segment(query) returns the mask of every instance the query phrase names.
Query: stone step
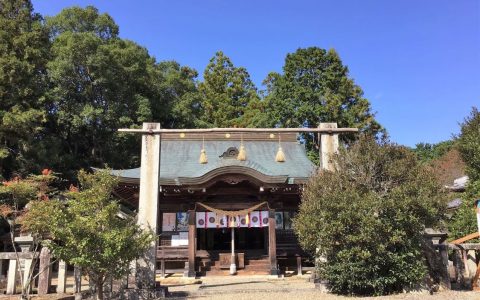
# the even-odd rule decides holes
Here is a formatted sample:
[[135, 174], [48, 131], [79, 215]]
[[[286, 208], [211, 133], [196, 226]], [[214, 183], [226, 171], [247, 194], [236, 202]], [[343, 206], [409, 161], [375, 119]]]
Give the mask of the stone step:
[[[252, 270], [240, 269], [242, 270], [237, 270], [237, 274], [235, 275], [241, 276], [260, 275], [270, 275], [270, 274], [269, 270]], [[208, 271], [206, 272], [206, 276], [229, 276], [229, 270], [224, 269], [222, 270], [214, 270]]]
[[243, 269], [242, 270], [242, 271], [251, 272], [267, 272], [267, 274], [270, 270], [270, 268], [264, 267], [247, 267]]
[[[258, 263], [257, 264], [251, 265], [245, 265], [245, 267], [238, 270], [255, 271], [264, 271], [268, 272], [270, 269], [270, 263], [261, 263], [263, 264]], [[200, 268], [201, 272], [220, 271], [229, 270], [224, 268], [219, 268], [221, 267], [217, 265], [218, 266], [202, 267]]]
[[261, 260], [250, 260], [246, 262], [246, 265], [252, 265], [265, 264], [269, 264], [269, 260], [267, 259], [263, 259]]

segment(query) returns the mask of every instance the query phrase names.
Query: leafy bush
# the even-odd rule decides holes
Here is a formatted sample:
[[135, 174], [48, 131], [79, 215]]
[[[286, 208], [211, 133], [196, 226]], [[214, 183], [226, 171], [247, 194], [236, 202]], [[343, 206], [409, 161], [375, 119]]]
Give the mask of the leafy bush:
[[387, 294], [400, 291], [421, 281], [426, 271], [421, 245], [425, 228], [440, 224], [446, 201], [440, 185], [427, 167], [419, 162], [414, 154], [406, 148], [394, 145], [386, 141], [376, 142], [372, 137], [363, 137], [348, 149], [343, 149], [336, 158], [337, 167], [335, 172], [321, 172], [309, 181], [302, 196], [299, 215], [294, 219], [294, 226], [300, 242], [305, 249], [314, 253], [319, 262], [318, 275], [328, 281], [333, 292], [342, 294], [375, 295]]
[[466, 165], [466, 172], [469, 177], [469, 181], [465, 191], [462, 196], [463, 201], [461, 205], [453, 215], [451, 220], [448, 224], [449, 233], [452, 238], [459, 238], [477, 231], [477, 227], [474, 206], [475, 200], [480, 199], [480, 113], [477, 108], [473, 108], [469, 117], [467, 117], [461, 125], [461, 133], [458, 139], [458, 147], [461, 155]]
[[39, 234], [50, 234], [54, 239], [45, 245], [50, 248], [54, 256], [63, 260], [70, 264], [81, 267], [83, 272], [95, 283], [98, 300], [103, 298], [102, 288], [107, 278], [119, 279], [128, 273], [130, 262], [142, 256], [150, 245], [154, 238], [151, 232], [144, 231], [137, 225], [134, 217], [129, 216], [119, 217], [120, 210], [119, 205], [112, 197], [113, 188], [117, 185], [117, 179], [111, 176], [108, 170], [104, 170], [89, 174], [83, 171], [79, 171], [80, 190], [73, 187], [65, 194], [66, 202], [55, 199], [47, 201], [38, 201], [32, 204], [24, 216], [22, 225], [24, 230]]

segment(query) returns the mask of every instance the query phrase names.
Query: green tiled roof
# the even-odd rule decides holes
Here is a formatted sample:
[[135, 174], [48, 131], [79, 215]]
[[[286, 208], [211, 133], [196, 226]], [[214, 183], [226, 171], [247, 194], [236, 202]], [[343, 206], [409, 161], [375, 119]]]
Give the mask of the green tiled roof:
[[[241, 142], [232, 140], [210, 141], [205, 141], [205, 148], [208, 159], [208, 164], [199, 164], [199, 158], [202, 145], [202, 141], [184, 140], [163, 140], [161, 144], [160, 185], [172, 185], [195, 184], [206, 178], [211, 178], [217, 174], [224, 173], [259, 175], [267, 181], [273, 183], [304, 183], [316, 168], [308, 158], [303, 145], [297, 142], [282, 142], [281, 146], [285, 155], [285, 162], [276, 162], [275, 158], [278, 148], [278, 142], [272, 141], [244, 141], [247, 157], [247, 161], [240, 161], [234, 158], [221, 157], [224, 152], [231, 147], [239, 148]], [[113, 170], [112, 173], [121, 177], [123, 181], [138, 182], [140, 177], [140, 168], [121, 170]]]

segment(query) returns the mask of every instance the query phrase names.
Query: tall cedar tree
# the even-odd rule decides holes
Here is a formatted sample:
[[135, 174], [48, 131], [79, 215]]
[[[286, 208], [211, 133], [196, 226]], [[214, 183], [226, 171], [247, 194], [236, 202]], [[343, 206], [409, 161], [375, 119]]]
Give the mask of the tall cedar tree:
[[35, 151], [33, 146], [36, 135], [41, 129], [45, 116], [42, 106], [46, 83], [45, 67], [48, 57], [49, 46], [48, 33], [43, 25], [41, 16], [33, 12], [33, 8], [31, 2], [27, 0], [0, 0], [0, 174], [8, 178], [14, 171], [24, 172], [33, 162], [28, 159], [30, 154]]
[[327, 279], [333, 292], [344, 294], [367, 295], [378, 295], [398, 292], [423, 280], [426, 269], [421, 246], [425, 228], [438, 225], [442, 217], [446, 202], [441, 186], [427, 167], [419, 162], [414, 154], [408, 149], [383, 141], [378, 143], [371, 137], [364, 136], [347, 149], [342, 149], [336, 159], [336, 172], [322, 172], [312, 177], [306, 186], [302, 196], [299, 214], [294, 220], [294, 228], [303, 247], [314, 255], [320, 263], [318, 271], [321, 278]]
[[245, 68], [241, 67], [235, 67], [230, 59], [223, 52], [218, 51], [207, 66], [204, 72], [204, 81], [199, 83], [198, 87], [201, 97], [200, 108], [201, 106], [201, 113], [197, 125], [201, 127], [252, 127], [255, 116], [250, 112], [246, 115], [247, 111], [256, 110], [260, 107], [260, 100], [255, 86]]
[[[375, 134], [383, 129], [376, 120], [369, 101], [363, 95], [363, 90], [353, 80], [349, 75], [348, 69], [342, 62], [336, 51], [332, 49], [327, 50], [316, 47], [299, 48], [295, 53], [289, 53], [286, 57], [282, 75], [274, 72], [268, 75], [264, 82], [267, 87], [266, 104], [268, 108], [269, 125], [283, 127], [297, 127], [301, 126], [316, 127], [322, 122], [336, 122], [339, 127], [355, 127], [366, 133]], [[317, 135], [312, 135], [307, 141], [307, 146], [314, 161], [318, 156], [318, 152], [309, 141], [313, 141], [318, 146], [318, 139]], [[346, 141], [355, 139], [357, 135], [342, 135]]]

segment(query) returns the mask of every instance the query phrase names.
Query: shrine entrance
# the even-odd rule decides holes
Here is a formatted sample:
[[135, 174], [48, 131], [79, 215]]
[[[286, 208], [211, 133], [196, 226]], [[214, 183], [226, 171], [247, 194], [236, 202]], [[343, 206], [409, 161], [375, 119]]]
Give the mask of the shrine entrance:
[[[231, 250], [231, 228], [201, 228], [197, 230], [197, 250], [227, 251]], [[268, 228], [234, 228], [235, 233], [234, 234], [236, 249], [239, 251], [246, 252], [249, 250], [263, 250], [265, 254], [267, 254], [268, 246]]]
[[351, 128], [337, 128], [336, 123], [320, 124], [320, 128], [262, 128], [183, 129], [179, 130], [163, 129], [156, 123], [144, 123], [142, 129], [126, 129], [121, 131], [142, 133], [142, 168], [123, 170], [112, 170], [112, 174], [120, 177], [120, 183], [115, 192], [132, 211], [138, 211], [138, 222], [143, 226], [148, 226], [158, 234], [158, 241], [150, 246], [148, 260], [139, 262], [152, 279], [155, 272], [154, 256], [163, 275], [182, 268], [185, 276], [231, 274], [263, 274], [278, 275], [280, 269], [294, 259], [300, 267], [305, 254], [300, 247], [291, 228], [292, 213], [298, 210], [302, 187], [318, 169], [309, 159], [303, 145], [298, 142], [297, 132], [319, 133], [318, 141], [321, 169], [334, 170], [330, 157], [338, 150], [338, 133], [358, 131]]

